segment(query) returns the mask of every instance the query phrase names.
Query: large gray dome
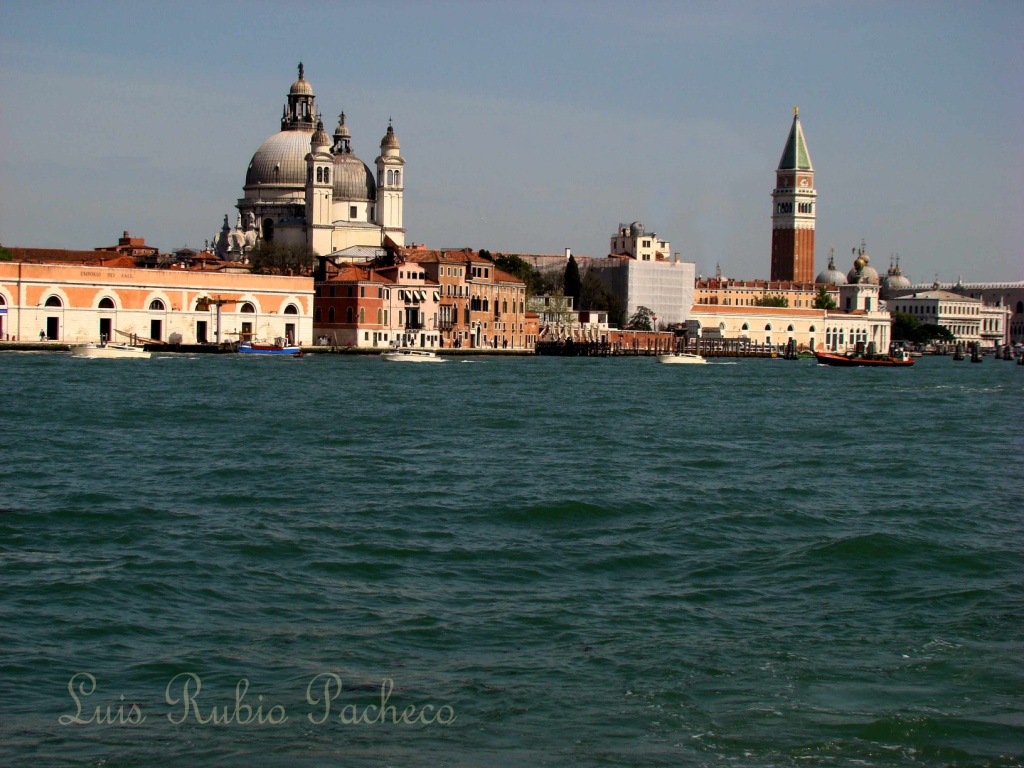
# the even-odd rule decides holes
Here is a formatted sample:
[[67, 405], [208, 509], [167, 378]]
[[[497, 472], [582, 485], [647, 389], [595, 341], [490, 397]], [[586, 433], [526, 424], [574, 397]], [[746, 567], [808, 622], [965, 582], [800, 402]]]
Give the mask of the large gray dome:
[[287, 130], [276, 133], [263, 142], [254, 154], [247, 170], [245, 188], [261, 185], [287, 186], [305, 189], [306, 165], [305, 157], [309, 152], [313, 130]]
[[354, 155], [350, 154], [338, 154], [334, 156], [334, 168], [333, 195], [335, 200], [347, 200], [374, 201], [376, 197], [375, 181], [372, 173], [368, 167]]

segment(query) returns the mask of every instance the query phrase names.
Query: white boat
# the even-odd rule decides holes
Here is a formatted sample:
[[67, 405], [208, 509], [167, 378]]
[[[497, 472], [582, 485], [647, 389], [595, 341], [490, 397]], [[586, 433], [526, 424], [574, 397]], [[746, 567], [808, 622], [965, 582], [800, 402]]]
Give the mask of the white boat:
[[444, 358], [440, 357], [434, 352], [424, 349], [402, 348], [398, 348], [382, 354], [381, 356], [384, 360], [400, 362], [445, 362]]
[[122, 358], [147, 359], [152, 357], [152, 352], [145, 351], [143, 347], [126, 344], [114, 343], [101, 344], [89, 343], [90, 344], [72, 346], [70, 350], [72, 356], [91, 358]]
[[707, 360], [698, 354], [680, 353], [658, 355], [658, 360], [660, 363], [675, 364], [706, 364]]

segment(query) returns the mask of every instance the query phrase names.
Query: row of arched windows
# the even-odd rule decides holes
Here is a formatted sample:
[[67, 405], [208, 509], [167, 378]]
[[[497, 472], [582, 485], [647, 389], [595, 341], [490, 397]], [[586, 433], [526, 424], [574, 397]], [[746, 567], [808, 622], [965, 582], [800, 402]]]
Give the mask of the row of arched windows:
[[[163, 300], [159, 299], [152, 299], [148, 306], [148, 311], [166, 311], [166, 306]], [[97, 309], [111, 310], [116, 308], [114, 301], [108, 297], [103, 297], [97, 304]], [[63, 302], [59, 296], [51, 295], [44, 301], [44, 306], [49, 307], [63, 307]], [[243, 313], [252, 314], [256, 312], [255, 306], [250, 302], [245, 302], [239, 307], [239, 312]], [[293, 304], [288, 304], [284, 310], [284, 314], [294, 315], [298, 315], [298, 308]], [[0, 303], [2, 303], [2, 298], [0, 298]]]

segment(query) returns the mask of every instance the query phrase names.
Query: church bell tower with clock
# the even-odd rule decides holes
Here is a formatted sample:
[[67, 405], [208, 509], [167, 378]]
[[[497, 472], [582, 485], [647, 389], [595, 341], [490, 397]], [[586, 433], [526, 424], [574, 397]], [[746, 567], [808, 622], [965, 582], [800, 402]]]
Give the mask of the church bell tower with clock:
[[794, 108], [793, 123], [776, 172], [776, 187], [773, 191], [772, 242], [770, 280], [778, 281], [814, 282], [814, 246], [816, 207], [816, 192], [814, 188], [814, 172], [799, 118], [799, 108]]

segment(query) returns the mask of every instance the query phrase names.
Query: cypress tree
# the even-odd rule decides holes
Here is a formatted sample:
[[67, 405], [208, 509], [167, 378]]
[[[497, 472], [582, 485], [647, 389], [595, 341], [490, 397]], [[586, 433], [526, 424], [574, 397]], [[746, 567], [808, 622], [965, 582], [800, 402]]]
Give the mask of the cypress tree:
[[573, 297], [574, 309], [579, 309], [580, 305], [580, 299], [582, 286], [582, 282], [578, 266], [575, 260], [574, 256], [570, 255], [564, 274], [564, 295]]

